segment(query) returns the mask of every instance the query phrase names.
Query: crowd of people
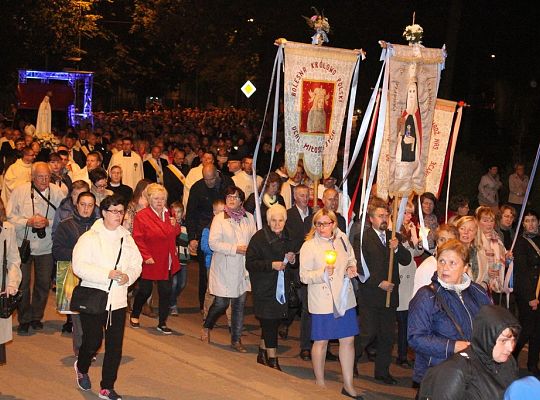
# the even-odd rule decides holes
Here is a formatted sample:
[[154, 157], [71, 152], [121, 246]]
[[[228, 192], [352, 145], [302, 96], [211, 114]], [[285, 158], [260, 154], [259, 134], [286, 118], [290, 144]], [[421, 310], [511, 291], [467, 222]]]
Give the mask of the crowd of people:
[[[288, 337], [288, 329], [298, 315], [300, 319], [299, 357], [312, 363], [316, 384], [325, 387], [325, 359], [339, 360], [343, 379], [342, 395], [362, 400], [353, 384], [362, 356], [374, 362], [374, 380], [390, 386], [398, 383], [389, 371], [397, 341], [397, 366], [413, 370], [413, 387], [419, 388], [418, 398], [502, 398], [507, 387], [518, 379], [517, 356], [528, 342], [527, 370], [539, 378], [540, 320], [538, 289], [540, 262], [539, 214], [527, 206], [521, 226], [517, 226], [517, 213], [521, 208], [528, 180], [522, 163], [510, 178], [508, 204], [500, 204], [497, 194], [502, 184], [494, 166], [481, 178], [478, 199], [480, 206], [471, 214], [469, 199], [459, 194], [451, 198], [449, 215], [440, 215], [437, 197], [430, 193], [422, 194], [418, 202], [408, 201], [401, 225], [393, 232], [389, 203], [373, 195], [369, 200], [365, 227], [358, 216], [348, 230], [336, 176], [324, 178], [317, 195], [300, 162], [290, 178], [283, 166], [283, 148], [278, 144], [272, 165], [270, 143], [262, 145], [255, 171], [253, 165], [255, 115], [251, 111], [231, 109], [182, 109], [143, 113], [95, 113], [95, 125], [56, 133], [53, 144], [37, 141], [24, 121], [18, 129], [2, 127], [0, 166], [3, 170], [0, 209], [2, 255], [7, 261], [6, 293], [23, 293], [16, 315], [18, 335], [42, 331], [44, 312], [58, 262], [68, 262], [81, 288], [105, 292], [106, 301], [95, 314], [82, 309], [69, 315], [63, 329], [72, 333], [77, 385], [82, 390], [91, 390], [88, 369], [104, 338], [106, 345], [99, 396], [104, 399], [121, 399], [115, 388], [126, 322], [134, 330], [141, 326], [140, 316], [151, 295], [158, 300], [156, 331], [169, 336], [168, 316], [178, 314], [178, 300], [186, 284], [187, 262], [198, 263], [198, 297], [201, 314], [201, 340], [209, 344], [218, 317], [227, 313], [231, 350], [246, 354], [242, 339], [246, 298], [251, 291], [255, 315], [262, 329], [256, 362], [280, 371], [278, 339]], [[5, 343], [11, 339], [11, 318], [0, 320], [0, 364], [6, 361]], [[360, 284], [362, 259], [370, 273], [369, 278]], [[329, 352], [329, 340], [339, 342], [339, 355]], [[441, 397], [443, 385], [449, 384], [456, 395]], [[261, 211], [262, 226], [257, 230], [255, 211]], [[388, 276], [389, 259], [393, 260], [393, 275]], [[453, 376], [458, 369], [466, 373]]]

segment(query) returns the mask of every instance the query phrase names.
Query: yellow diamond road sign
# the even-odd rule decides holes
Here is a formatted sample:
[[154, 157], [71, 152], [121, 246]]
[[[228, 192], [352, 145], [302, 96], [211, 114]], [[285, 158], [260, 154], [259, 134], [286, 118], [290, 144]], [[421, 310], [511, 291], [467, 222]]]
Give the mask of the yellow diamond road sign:
[[242, 91], [248, 99], [256, 90], [256, 87], [248, 80], [241, 88]]

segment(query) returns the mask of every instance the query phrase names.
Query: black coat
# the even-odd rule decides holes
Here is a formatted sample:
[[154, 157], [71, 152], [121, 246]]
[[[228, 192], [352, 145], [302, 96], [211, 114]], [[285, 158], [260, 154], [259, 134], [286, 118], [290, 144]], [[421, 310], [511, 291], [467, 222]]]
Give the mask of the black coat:
[[[367, 227], [364, 232], [362, 246], [362, 252], [371, 276], [365, 283], [360, 285], [359, 290], [360, 298], [363, 304], [372, 307], [385, 307], [386, 301], [386, 293], [383, 289], [379, 288], [379, 284], [384, 280], [388, 280], [389, 252], [389, 242], [391, 238], [391, 232], [386, 230], [386, 246], [384, 246], [373, 228]], [[398, 308], [399, 302], [399, 264], [408, 265], [411, 261], [411, 254], [403, 245], [399, 235], [397, 235], [399, 241], [398, 250], [394, 255], [394, 262], [392, 280], [395, 286], [391, 294], [390, 306]], [[357, 260], [361, 259], [359, 254], [360, 244], [360, 235], [359, 233], [353, 237], [353, 246]]]
[[[520, 236], [517, 240], [513, 253], [514, 257], [514, 291], [517, 303], [527, 305], [529, 301], [533, 300], [536, 296], [535, 292], [537, 283], [539, 278], [540, 268], [540, 256], [529, 242], [524, 237]], [[540, 249], [540, 236], [538, 235], [531, 239]]]
[[131, 187], [127, 185], [123, 184], [121, 184], [118, 186], [111, 186], [109, 182], [107, 189], [112, 191], [115, 194], [119, 195], [123, 198], [124, 202], [124, 206], [127, 208], [128, 203], [130, 202], [133, 196], [133, 191]]
[[90, 229], [97, 218], [93, 215], [87, 218], [83, 218], [75, 211], [74, 215], [60, 222], [55, 232], [53, 241], [52, 252], [54, 259], [58, 261], [71, 261], [73, 249], [81, 235]]
[[[267, 225], [264, 228], [255, 233], [249, 243], [246, 255], [246, 268], [249, 272], [252, 289], [255, 316], [264, 319], [277, 319], [286, 318], [288, 311], [288, 306], [286, 301], [285, 304], [279, 304], [276, 299], [276, 291], [278, 276], [278, 271], [272, 269], [272, 261], [283, 261], [287, 252], [292, 251], [292, 244], [287, 231], [284, 230], [282, 236], [278, 237]], [[286, 300], [288, 295], [289, 281], [288, 275], [289, 266], [285, 270], [285, 294]]]
[[234, 186], [233, 180], [218, 173], [220, 179], [214, 188], [208, 188], [203, 178], [196, 182], [190, 190], [188, 202], [186, 209], [186, 224], [189, 240], [198, 240], [200, 241], [202, 230], [209, 225], [213, 218], [213, 202], [218, 199], [225, 200], [225, 189], [229, 186]]

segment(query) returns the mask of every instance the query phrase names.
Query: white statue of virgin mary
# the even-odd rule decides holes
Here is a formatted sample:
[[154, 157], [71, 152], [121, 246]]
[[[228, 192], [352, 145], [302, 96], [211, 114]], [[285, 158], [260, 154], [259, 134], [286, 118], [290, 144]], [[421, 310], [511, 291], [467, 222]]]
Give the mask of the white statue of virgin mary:
[[49, 95], [46, 95], [40, 105], [38, 110], [37, 121], [36, 125], [35, 136], [41, 139], [45, 138], [51, 134], [51, 108], [49, 99], [50, 99]]

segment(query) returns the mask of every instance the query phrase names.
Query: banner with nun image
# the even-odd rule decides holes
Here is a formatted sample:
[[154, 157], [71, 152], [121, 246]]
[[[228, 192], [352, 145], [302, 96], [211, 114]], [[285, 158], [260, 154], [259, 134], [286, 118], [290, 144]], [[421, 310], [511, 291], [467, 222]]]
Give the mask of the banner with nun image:
[[417, 43], [411, 46], [391, 45], [389, 63], [388, 100], [383, 141], [378, 165], [377, 182], [377, 195], [383, 199], [396, 196], [405, 197], [415, 193], [420, 194], [426, 192], [426, 169], [430, 147], [430, 138], [441, 71], [444, 64], [445, 53], [444, 49], [435, 49], [425, 48]]
[[293, 176], [296, 171], [299, 158], [303, 158], [305, 172], [313, 180], [329, 177], [336, 164], [344, 117], [349, 96], [352, 76], [361, 51], [332, 48], [292, 42], [285, 43], [284, 103], [285, 133], [285, 162], [289, 176]]

